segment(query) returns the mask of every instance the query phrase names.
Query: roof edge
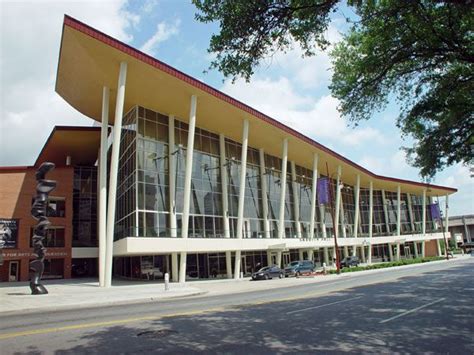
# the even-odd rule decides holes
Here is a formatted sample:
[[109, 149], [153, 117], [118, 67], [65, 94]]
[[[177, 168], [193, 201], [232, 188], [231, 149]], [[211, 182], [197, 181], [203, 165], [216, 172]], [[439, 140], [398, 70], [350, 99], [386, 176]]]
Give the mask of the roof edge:
[[241, 110], [258, 118], [315, 147], [350, 165], [375, 179], [411, 184], [428, 188], [435, 188], [445, 190], [453, 193], [459, 191], [455, 188], [449, 187], [414, 181], [379, 175], [374, 173], [345, 157], [297, 131], [255, 109], [199, 80], [192, 77], [155, 58], [88, 25], [66, 14], [64, 15], [63, 32], [64, 26], [68, 26], [141, 61], [183, 81], [219, 99], [228, 103]]

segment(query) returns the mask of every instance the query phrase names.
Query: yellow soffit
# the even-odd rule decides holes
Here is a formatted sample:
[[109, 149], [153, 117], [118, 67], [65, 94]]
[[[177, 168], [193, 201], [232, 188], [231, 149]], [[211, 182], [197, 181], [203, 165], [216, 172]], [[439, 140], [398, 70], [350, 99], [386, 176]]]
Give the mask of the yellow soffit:
[[177, 119], [188, 122], [191, 95], [196, 95], [198, 99], [197, 112], [197, 127], [220, 134], [241, 143], [242, 123], [244, 119], [249, 119], [249, 146], [255, 148], [263, 148], [266, 153], [276, 156], [281, 156], [283, 139], [288, 138], [288, 159], [308, 169], [312, 169], [313, 154], [319, 154], [319, 173], [334, 176], [338, 166], [342, 167], [342, 178], [345, 183], [355, 186], [357, 173], [361, 178], [361, 187], [369, 187], [369, 181], [373, 181], [374, 188], [395, 191], [400, 184], [403, 193], [421, 194], [423, 189], [427, 189], [427, 196], [439, 196], [455, 193], [457, 189], [376, 175], [315, 141], [233, 98], [123, 43], [68, 16], [65, 16], [57, 71], [56, 92], [81, 113], [97, 121], [101, 122], [102, 92], [104, 86], [110, 87], [111, 91], [109, 106], [109, 122], [113, 124], [116, 91], [120, 62], [127, 61], [127, 75], [124, 113], [137, 105], [168, 115], [174, 115]]

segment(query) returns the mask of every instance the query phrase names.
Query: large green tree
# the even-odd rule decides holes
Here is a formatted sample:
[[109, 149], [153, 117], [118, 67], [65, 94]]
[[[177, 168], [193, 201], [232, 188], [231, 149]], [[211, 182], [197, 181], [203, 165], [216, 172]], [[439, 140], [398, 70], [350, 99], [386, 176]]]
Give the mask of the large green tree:
[[[333, 75], [330, 87], [333, 96], [340, 100], [339, 111], [355, 125], [362, 120], [369, 119], [375, 111], [383, 109], [392, 98], [397, 99], [401, 108], [397, 123], [403, 133], [414, 138], [414, 145], [406, 149], [412, 165], [420, 169], [420, 175], [430, 179], [437, 171], [455, 163], [468, 163], [472, 156], [474, 117], [474, 19], [472, 1], [437, 1], [412, 0], [358, 1], [354, 0], [347, 3], [355, 12], [347, 32], [331, 53], [333, 64]], [[313, 55], [316, 48], [327, 49], [328, 43], [324, 36], [331, 19], [330, 14], [340, 6], [336, 0], [192, 0], [199, 11], [195, 17], [202, 22], [220, 22], [220, 32], [212, 36], [208, 51], [216, 53], [216, 59], [211, 63], [211, 67], [220, 70], [225, 77], [250, 79], [255, 69], [261, 61], [278, 51], [287, 51], [296, 42], [303, 48], [305, 55]]]

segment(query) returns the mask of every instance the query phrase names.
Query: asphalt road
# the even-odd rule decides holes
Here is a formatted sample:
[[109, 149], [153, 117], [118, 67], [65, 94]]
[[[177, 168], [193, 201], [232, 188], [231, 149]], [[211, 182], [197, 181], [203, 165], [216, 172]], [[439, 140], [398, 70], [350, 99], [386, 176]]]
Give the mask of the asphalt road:
[[43, 353], [73, 354], [84, 353], [148, 353], [152, 352], [173, 353], [260, 353], [417, 353], [474, 354], [474, 260], [459, 263], [427, 264], [417, 268], [397, 270], [296, 287], [210, 297], [195, 297], [171, 301], [39, 314], [0, 317], [0, 354], [28, 353], [32, 354]]

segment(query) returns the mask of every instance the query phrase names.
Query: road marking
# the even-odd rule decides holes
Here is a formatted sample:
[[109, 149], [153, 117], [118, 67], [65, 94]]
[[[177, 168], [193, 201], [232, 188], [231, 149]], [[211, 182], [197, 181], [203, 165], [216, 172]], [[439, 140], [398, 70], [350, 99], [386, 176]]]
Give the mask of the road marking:
[[80, 324], [60, 327], [44, 328], [26, 331], [0, 334], [0, 340], [22, 336], [34, 335], [58, 332], [62, 331], [75, 330], [89, 328], [108, 326], [112, 325], [129, 323], [148, 320], [152, 320], [175, 317], [182, 316], [186, 316], [202, 314], [210, 312], [223, 311], [223, 308], [219, 307], [220, 308], [215, 308], [203, 310], [185, 312], [169, 314], [167, 314], [160, 316], [148, 316], [133, 318], [122, 319], [118, 320], [89, 323]]
[[323, 307], [346, 302], [353, 300], [362, 298], [362, 296], [352, 298], [343, 300], [330, 303], [317, 306], [311, 307], [306, 308], [292, 311], [288, 312], [285, 313], [287, 314], [291, 314], [305, 311], [315, 309], [321, 308]]
[[402, 313], [392, 317], [379, 322], [380, 324], [388, 322], [406, 315], [410, 314], [427, 307], [445, 300], [445, 298], [441, 298], [437, 300], [421, 306], [408, 311]]

